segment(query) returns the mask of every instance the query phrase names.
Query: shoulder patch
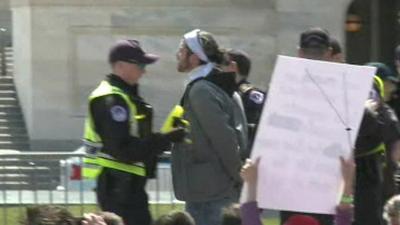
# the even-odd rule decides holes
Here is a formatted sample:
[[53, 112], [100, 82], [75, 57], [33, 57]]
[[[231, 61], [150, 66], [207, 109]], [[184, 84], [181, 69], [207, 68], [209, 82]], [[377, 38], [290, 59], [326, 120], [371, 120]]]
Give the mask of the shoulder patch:
[[121, 122], [127, 121], [128, 117], [128, 113], [126, 109], [123, 107], [119, 105], [112, 106], [110, 110], [112, 118], [114, 121]]
[[259, 91], [254, 90], [250, 92], [249, 97], [250, 100], [257, 104], [262, 104], [264, 100], [264, 94]]

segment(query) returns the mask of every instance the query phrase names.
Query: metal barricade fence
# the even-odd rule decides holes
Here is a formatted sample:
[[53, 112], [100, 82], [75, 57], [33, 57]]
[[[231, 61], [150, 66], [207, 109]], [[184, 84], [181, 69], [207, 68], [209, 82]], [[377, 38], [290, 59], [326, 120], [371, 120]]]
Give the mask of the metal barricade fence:
[[[95, 186], [95, 180], [85, 179], [81, 176], [83, 157], [83, 153], [53, 152], [22, 152], [0, 153], [0, 224], [7, 225], [12, 225], [17, 224], [18, 217], [22, 216], [25, 212], [25, 207], [35, 204], [52, 204], [63, 205], [76, 213], [81, 215], [85, 212], [96, 210], [96, 199], [94, 190]], [[150, 179], [147, 184], [146, 188], [153, 213], [158, 216], [162, 211], [174, 209], [180, 202], [176, 200], [173, 194], [170, 166], [169, 162], [165, 160], [158, 164], [157, 173], [157, 179]]]

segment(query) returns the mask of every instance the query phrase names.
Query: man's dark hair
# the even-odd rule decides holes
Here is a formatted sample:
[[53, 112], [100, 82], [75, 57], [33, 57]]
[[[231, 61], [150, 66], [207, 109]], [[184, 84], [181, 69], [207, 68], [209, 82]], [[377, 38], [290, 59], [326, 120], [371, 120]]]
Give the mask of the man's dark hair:
[[[218, 64], [222, 64], [224, 59], [224, 54], [222, 50], [219, 47], [216, 41], [211, 33], [204, 31], [200, 31], [199, 34], [200, 43], [202, 47], [205, 54], [211, 62]], [[202, 65], [206, 63], [202, 61]]]
[[330, 46], [330, 38], [329, 33], [325, 30], [321, 28], [317, 27], [312, 27], [314, 28], [310, 28], [300, 34], [300, 41], [299, 45], [301, 49], [306, 57], [307, 58], [315, 59], [319, 59], [329, 50]]
[[21, 220], [21, 225], [79, 225], [79, 221], [75, 218], [73, 216], [66, 208], [60, 206], [46, 205], [37, 205], [39, 206], [28, 207], [26, 210], [26, 214], [25, 218]]
[[241, 225], [242, 223], [239, 210], [239, 206], [237, 204], [233, 204], [229, 206], [224, 208], [222, 214], [222, 225]]
[[251, 69], [251, 61], [248, 55], [244, 52], [240, 50], [230, 49], [229, 48], [226, 52], [228, 55], [229, 59], [235, 62], [236, 62], [237, 66], [238, 66], [239, 74], [240, 75], [244, 77], [248, 77], [249, 74]]
[[174, 211], [162, 216], [155, 221], [154, 225], [195, 225], [194, 219], [187, 213], [182, 211]]

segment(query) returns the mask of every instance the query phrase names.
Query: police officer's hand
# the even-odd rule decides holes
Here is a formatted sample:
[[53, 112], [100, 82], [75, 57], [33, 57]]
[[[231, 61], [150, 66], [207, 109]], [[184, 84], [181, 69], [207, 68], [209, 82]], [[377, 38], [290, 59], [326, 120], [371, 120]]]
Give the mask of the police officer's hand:
[[171, 131], [167, 133], [164, 134], [164, 137], [171, 142], [176, 143], [184, 141], [185, 137], [187, 133], [185, 128], [178, 127], [180, 128], [175, 128]]

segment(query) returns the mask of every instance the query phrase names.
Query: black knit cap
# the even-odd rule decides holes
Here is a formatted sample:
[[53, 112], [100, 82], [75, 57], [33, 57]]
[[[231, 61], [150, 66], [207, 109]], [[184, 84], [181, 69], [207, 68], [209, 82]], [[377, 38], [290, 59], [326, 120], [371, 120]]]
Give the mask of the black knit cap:
[[120, 40], [115, 43], [111, 48], [109, 54], [109, 61], [110, 63], [114, 63], [118, 61], [122, 61], [131, 63], [140, 64], [151, 64], [155, 62], [159, 59], [159, 56], [152, 54], [145, 53], [140, 46], [140, 45], [139, 41], [135, 40]]
[[233, 49], [227, 49], [226, 52], [231, 60], [237, 63], [239, 74], [246, 77], [248, 76], [251, 68], [251, 61], [248, 55], [248, 54], [241, 50]]
[[376, 75], [382, 79], [383, 81], [387, 80], [391, 81], [395, 83], [399, 82], [399, 80], [395, 74], [390, 67], [383, 63], [377, 62], [370, 62], [365, 65], [375, 67], [377, 68]]
[[330, 40], [329, 33], [325, 30], [321, 28], [317, 27], [313, 27], [315, 28], [310, 28], [307, 30], [301, 33], [300, 38], [300, 45], [299, 43], [300, 48], [306, 49], [311, 48], [318, 49], [325, 48], [329, 48], [330, 44]]

